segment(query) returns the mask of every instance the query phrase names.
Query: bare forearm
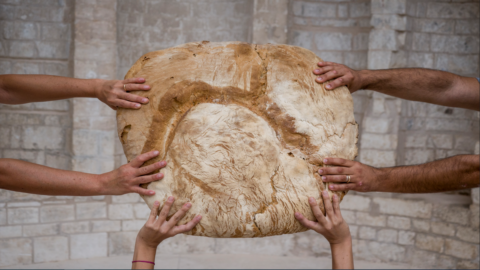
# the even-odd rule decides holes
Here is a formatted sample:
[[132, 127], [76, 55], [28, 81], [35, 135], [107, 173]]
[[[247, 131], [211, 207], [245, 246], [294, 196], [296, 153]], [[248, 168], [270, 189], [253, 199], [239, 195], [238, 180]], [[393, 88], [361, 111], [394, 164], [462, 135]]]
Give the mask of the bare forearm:
[[22, 161], [11, 159], [0, 159], [0, 188], [14, 191], [46, 195], [70, 195], [79, 196], [100, 195], [104, 193], [102, 176], [91, 174], [55, 169], [44, 166]]
[[412, 166], [406, 166], [391, 168], [385, 168], [381, 169], [381, 174], [376, 191], [406, 193], [422, 193], [439, 192], [462, 189], [472, 188], [480, 186], [480, 159], [478, 155], [461, 155], [424, 164]]
[[405, 69], [375, 70], [363, 70], [359, 72], [361, 84], [361, 89], [368, 89], [389, 95], [409, 100], [426, 102], [445, 106], [465, 108], [475, 110], [479, 109], [480, 98], [478, 81], [474, 78], [463, 77], [447, 72], [435, 70], [416, 68], [407, 68]]
[[353, 261], [352, 246], [352, 241], [350, 237], [349, 240], [344, 242], [344, 243], [339, 244], [331, 245], [332, 255], [332, 269], [353, 269], [354, 267]]
[[96, 92], [100, 86], [103, 80], [83, 79], [79, 79], [56, 76], [44, 75], [0, 75], [0, 103], [11, 104], [21, 104], [25, 103], [65, 99], [76, 97], [96, 97]]
[[[133, 259], [132, 261], [142, 261], [155, 262], [156, 248], [150, 247], [142, 243], [137, 239], [136, 244], [135, 242], [135, 247]], [[142, 262], [134, 262], [136, 263], [132, 263], [132, 269], [154, 269], [154, 265], [150, 263]]]

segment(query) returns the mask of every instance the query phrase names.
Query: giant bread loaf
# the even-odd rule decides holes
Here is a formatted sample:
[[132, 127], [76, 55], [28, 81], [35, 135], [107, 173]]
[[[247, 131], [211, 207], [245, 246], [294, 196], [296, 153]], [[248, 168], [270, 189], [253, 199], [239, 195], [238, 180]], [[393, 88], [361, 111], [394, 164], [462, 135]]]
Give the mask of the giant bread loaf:
[[[159, 150], [159, 156], [146, 164], [166, 159], [168, 166], [160, 171], [165, 175], [164, 179], [149, 184], [148, 188], [156, 191], [156, 195], [144, 198], [150, 208], [157, 199], [163, 204], [168, 196], [174, 196], [176, 200], [170, 216], [188, 201], [192, 203], [192, 207], [180, 224], [186, 223], [197, 214], [203, 215], [201, 222], [188, 234], [212, 237], [259, 237], [299, 232], [307, 230], [293, 217], [296, 211], [303, 213], [308, 219], [315, 220], [308, 203], [308, 197], [314, 197], [323, 209], [323, 202], [320, 194], [326, 187], [317, 171], [322, 165], [323, 157], [339, 157], [352, 160], [356, 157], [358, 128], [354, 119], [352, 98], [346, 86], [327, 92], [322, 84], [315, 83], [312, 71], [321, 59], [312, 52], [299, 47], [283, 45], [258, 45], [235, 42], [215, 43], [205, 42], [190, 43], [167, 49], [144, 54], [131, 68], [124, 78], [143, 77], [151, 87], [150, 91], [134, 93], [149, 98], [149, 103], [138, 110], [119, 109], [117, 115], [118, 131], [126, 156], [129, 161], [139, 154], [153, 150]], [[345, 194], [339, 192], [340, 199]]]

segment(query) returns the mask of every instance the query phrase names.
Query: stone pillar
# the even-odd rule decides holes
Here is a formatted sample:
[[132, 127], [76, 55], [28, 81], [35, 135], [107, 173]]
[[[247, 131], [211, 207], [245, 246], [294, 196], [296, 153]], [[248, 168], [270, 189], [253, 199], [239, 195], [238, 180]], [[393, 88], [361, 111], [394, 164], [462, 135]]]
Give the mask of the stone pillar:
[[[96, 78], [107, 79], [115, 79], [116, 75], [116, 0], [110, 0], [105, 1], [75, 1], [74, 64], [74, 77], [90, 79]], [[72, 163], [72, 170], [93, 173], [103, 173], [114, 169], [115, 143], [117, 139], [116, 131], [115, 112], [105, 104], [96, 99], [78, 98], [73, 100]]]
[[283, 44], [287, 43], [287, 26], [288, 4], [288, 0], [254, 0], [253, 31], [253, 43], [258, 44], [264, 44], [268, 43], [277, 44]]

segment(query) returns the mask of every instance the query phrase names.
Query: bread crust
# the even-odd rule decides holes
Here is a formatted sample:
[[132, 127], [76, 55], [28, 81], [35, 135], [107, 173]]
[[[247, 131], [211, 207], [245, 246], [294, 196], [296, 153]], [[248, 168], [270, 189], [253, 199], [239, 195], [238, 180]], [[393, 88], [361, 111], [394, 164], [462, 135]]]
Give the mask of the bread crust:
[[[320, 192], [326, 188], [317, 172], [324, 157], [339, 157], [353, 160], [357, 153], [358, 128], [353, 115], [353, 100], [347, 88], [342, 86], [334, 91], [326, 91], [322, 84], [315, 83], [312, 71], [321, 59], [310, 51], [299, 47], [284, 45], [259, 45], [237, 42], [214, 43], [204, 42], [186, 44], [164, 50], [147, 53], [132, 66], [125, 78], [143, 77], [152, 88], [146, 92], [139, 91], [134, 94], [148, 97], [150, 102], [139, 110], [117, 109], [117, 129], [128, 161], [139, 154], [157, 149], [160, 155], [146, 164], [166, 159], [169, 165], [161, 171], [166, 175], [163, 180], [149, 184], [147, 188], [155, 190], [157, 195], [143, 198], [151, 208], [155, 199], [162, 203], [171, 195], [177, 198], [171, 213], [176, 212], [186, 200], [192, 202], [192, 207], [180, 224], [186, 223], [197, 214], [203, 215], [201, 222], [188, 234], [213, 237], [259, 237], [299, 232], [306, 230], [293, 217], [298, 210], [311, 220], [315, 220], [307, 201], [308, 197], [314, 197], [323, 209]], [[343, 199], [344, 192], [335, 192]]]

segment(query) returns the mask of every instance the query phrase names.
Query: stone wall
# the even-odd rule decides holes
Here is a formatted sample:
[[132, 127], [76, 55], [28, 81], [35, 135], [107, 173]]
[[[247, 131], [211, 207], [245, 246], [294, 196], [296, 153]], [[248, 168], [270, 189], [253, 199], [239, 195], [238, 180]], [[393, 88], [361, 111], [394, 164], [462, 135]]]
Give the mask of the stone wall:
[[[0, 1], [0, 73], [50, 74], [83, 78], [122, 78], [132, 64], [144, 53], [198, 40], [223, 41], [235, 40], [258, 43], [287, 43], [311, 49], [327, 61], [335, 61], [357, 68], [428, 67], [442, 69], [468, 76], [478, 76], [478, 1], [358, 0], [300, 0], [156, 1], [99, 0], [95, 1], [11, 1]], [[410, 195], [380, 193], [365, 194], [350, 192], [340, 206], [352, 232], [355, 259], [385, 262], [406, 263], [416, 267], [443, 268], [479, 268], [479, 189], [451, 194]], [[150, 211], [139, 195], [78, 197], [64, 196], [41, 196], [0, 190], [0, 266], [132, 254], [135, 237]], [[115, 131], [114, 111], [95, 99], [75, 99], [68, 101], [47, 102], [13, 106], [0, 105], [0, 156], [21, 159], [53, 167], [96, 173], [106, 172], [126, 162]], [[419, 163], [457, 154], [478, 152], [478, 112], [400, 100], [366, 90], [354, 93], [355, 117], [360, 126], [359, 161], [379, 167]], [[330, 246], [323, 237], [311, 232], [255, 239], [216, 239], [178, 235], [161, 244], [158, 252], [163, 254], [200, 253], [266, 254], [288, 256], [330, 256]]]

